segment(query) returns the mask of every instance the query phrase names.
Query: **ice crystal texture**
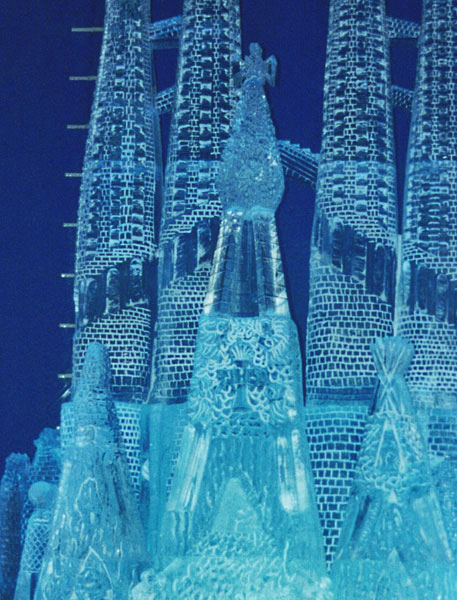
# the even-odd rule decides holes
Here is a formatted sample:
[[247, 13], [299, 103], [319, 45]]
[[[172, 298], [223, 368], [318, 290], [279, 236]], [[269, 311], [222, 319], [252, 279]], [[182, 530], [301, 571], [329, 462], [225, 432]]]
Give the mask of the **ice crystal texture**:
[[0, 597], [5, 600], [12, 600], [21, 557], [21, 514], [23, 509], [30, 472], [30, 461], [26, 455], [18, 454], [11, 454], [7, 459], [4, 473], [0, 485]]
[[55, 600], [59, 598], [86, 598], [92, 600], [126, 600], [133, 570], [146, 560], [142, 528], [126, 462], [119, 446], [119, 429], [113, 402], [110, 395], [110, 366], [107, 352], [103, 345], [94, 342], [89, 345], [74, 400], [76, 425], [75, 442], [64, 450], [62, 475], [59, 486], [49, 542], [46, 551], [35, 597], [36, 600]]
[[346, 600], [361, 598], [384, 600], [395, 598], [406, 600], [448, 600], [456, 597], [456, 584], [451, 567], [452, 559], [432, 478], [426, 444], [419, 426], [404, 377], [414, 352], [413, 345], [400, 338], [377, 339], [372, 349], [380, 383], [375, 412], [368, 420], [367, 429], [356, 472], [352, 491], [333, 569], [333, 573], [339, 599]]
[[148, 574], [135, 590], [136, 597], [195, 599], [268, 598], [286, 599], [323, 597], [328, 594], [320, 532], [303, 421], [299, 347], [295, 326], [289, 314], [273, 213], [280, 201], [284, 184], [275, 135], [263, 89], [264, 81], [273, 77], [274, 60], [262, 61], [260, 47], [252, 45], [243, 70], [244, 82], [231, 136], [223, 153], [218, 182], [224, 212], [204, 312], [200, 320], [188, 407], [188, 419], [162, 528], [161, 551], [165, 569], [148, 583]]

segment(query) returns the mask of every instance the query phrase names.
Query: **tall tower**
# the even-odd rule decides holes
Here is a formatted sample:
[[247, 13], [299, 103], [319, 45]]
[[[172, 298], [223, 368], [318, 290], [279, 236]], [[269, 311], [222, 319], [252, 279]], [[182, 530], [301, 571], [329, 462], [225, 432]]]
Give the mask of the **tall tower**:
[[77, 388], [87, 345], [92, 341], [104, 343], [109, 350], [113, 376], [113, 392], [116, 402], [143, 403], [149, 384], [151, 356], [153, 308], [153, 289], [156, 249], [156, 207], [160, 192], [161, 164], [159, 141], [158, 118], [154, 109], [151, 52], [149, 37], [150, 15], [148, 0], [107, 0], [103, 42], [84, 162], [78, 219], [75, 280], [76, 328], [73, 351], [73, 388]]
[[223, 213], [214, 262], [203, 313], [199, 321], [194, 366], [188, 402], [188, 419], [162, 527], [162, 557], [168, 565], [160, 575], [163, 597], [178, 597], [183, 600], [201, 597], [226, 599], [240, 597], [299, 599], [310, 596], [308, 587], [317, 592], [326, 573], [317, 510], [313, 497], [311, 469], [305, 440], [300, 355], [297, 333], [289, 313], [274, 215], [284, 188], [283, 172], [263, 86], [273, 75], [275, 61], [262, 61], [260, 46], [251, 45], [251, 55], [246, 58], [243, 70], [244, 82], [231, 136], [222, 154], [218, 183]]
[[376, 376], [369, 349], [375, 338], [392, 334], [394, 250], [396, 236], [396, 180], [394, 154], [389, 55], [384, 0], [331, 0], [324, 91], [324, 128], [319, 167], [310, 264], [310, 297], [307, 329], [306, 400], [310, 448], [319, 505], [329, 559], [334, 551], [361, 441], [367, 410], [373, 401]]
[[196, 331], [208, 282], [212, 258], [216, 242], [221, 208], [214, 184], [222, 148], [228, 137], [233, 109], [238, 93], [234, 83], [235, 70], [240, 59], [240, 35], [239, 0], [185, 0], [183, 9], [181, 43], [178, 64], [176, 97], [171, 127], [166, 175], [166, 187], [161, 224], [159, 252], [159, 289], [157, 330], [155, 344], [155, 379], [150, 398], [151, 402], [177, 403], [185, 401], [192, 369]]
[[429, 425], [429, 448], [434, 458], [435, 476], [453, 551], [457, 551], [457, 495], [452, 475], [457, 465], [457, 301], [457, 72], [455, 68], [457, 57], [457, 2], [453, 0], [424, 0], [415, 91], [406, 178], [401, 253], [401, 273], [398, 287], [396, 323], [398, 334], [412, 341], [416, 350], [411, 366], [406, 376], [419, 417]]

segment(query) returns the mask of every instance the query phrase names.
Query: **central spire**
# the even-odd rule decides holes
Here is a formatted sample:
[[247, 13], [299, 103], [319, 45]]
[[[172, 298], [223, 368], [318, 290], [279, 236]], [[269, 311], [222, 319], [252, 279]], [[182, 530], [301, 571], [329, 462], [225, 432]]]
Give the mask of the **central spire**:
[[262, 61], [260, 48], [254, 44], [242, 70], [244, 81], [239, 104], [236, 109], [232, 134], [223, 151], [218, 186], [224, 210], [204, 312], [200, 319], [196, 342], [194, 369], [190, 386], [187, 421], [161, 530], [160, 554], [168, 565], [154, 583], [165, 596], [189, 600], [199, 597], [216, 597], [222, 600], [237, 597], [299, 599], [319, 596], [326, 584], [321, 536], [304, 428], [300, 354], [296, 330], [288, 311], [274, 212], [280, 201], [284, 183], [275, 136], [263, 87], [266, 80], [272, 80], [275, 60]]
[[207, 294], [204, 306], [204, 314], [221, 313], [244, 317], [261, 315], [268, 312], [288, 314], [288, 306], [274, 214], [280, 202], [284, 188], [284, 178], [274, 130], [264, 90], [265, 81], [273, 82], [276, 62], [273, 57], [263, 62], [260, 48], [256, 43], [250, 46], [251, 53], [244, 62], [241, 73], [244, 80], [240, 101], [236, 109], [232, 134], [223, 152], [217, 185], [224, 211]]

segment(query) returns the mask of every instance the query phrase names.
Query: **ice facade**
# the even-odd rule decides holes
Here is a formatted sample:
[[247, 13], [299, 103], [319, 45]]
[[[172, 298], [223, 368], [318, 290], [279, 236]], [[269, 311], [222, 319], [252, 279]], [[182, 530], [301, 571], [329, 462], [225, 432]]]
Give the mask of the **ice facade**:
[[170, 134], [159, 245], [159, 290], [157, 332], [154, 363], [154, 381], [150, 400], [154, 402], [175, 403], [185, 401], [192, 371], [193, 355], [198, 322], [207, 288], [212, 258], [216, 243], [221, 207], [215, 187], [215, 179], [223, 146], [229, 135], [231, 119], [238, 93], [234, 80], [241, 53], [239, 0], [184, 0], [182, 28], [177, 74], [177, 86]]
[[[102, 343], [109, 349], [113, 375], [112, 388], [124, 444], [128, 450], [128, 462], [137, 493], [141, 486], [140, 434], [141, 424], [141, 404], [146, 400], [151, 374], [152, 341], [155, 312], [158, 231], [162, 178], [162, 167], [159, 120], [154, 101], [155, 86], [151, 58], [150, 25], [150, 1], [110, 0], [107, 4], [101, 55], [85, 153], [78, 217], [74, 296], [76, 313], [76, 327], [73, 346], [73, 390], [77, 389], [87, 346], [92, 342]], [[62, 409], [62, 429], [63, 445], [71, 444], [74, 433], [73, 405], [69, 403]]]
[[394, 153], [389, 54], [384, 0], [331, 0], [324, 91], [323, 137], [319, 163], [310, 265], [310, 284], [306, 350], [306, 384], [307, 426], [319, 505], [329, 561], [335, 548], [363, 434], [367, 410], [373, 399], [376, 375], [368, 348], [376, 337], [392, 334], [395, 267], [396, 203], [396, 175]]
[[[72, 399], [62, 407], [60, 429], [41, 432], [31, 467], [23, 456], [10, 456], [0, 488], [0, 596], [6, 600], [172, 600], [176, 599], [457, 600], [457, 581], [454, 558], [457, 551], [456, 268], [456, 78], [457, 0], [424, 0], [421, 26], [386, 17], [384, 0], [330, 0], [321, 154], [285, 140], [277, 142], [263, 85], [274, 80], [276, 59], [264, 60], [257, 44], [242, 61], [239, 0], [183, 0], [183, 16], [152, 24], [148, 0], [107, 0], [101, 56], [84, 162], [77, 230]], [[302, 390], [302, 362], [295, 324], [291, 321], [274, 214], [284, 191], [284, 173], [317, 188], [310, 266], [310, 300], [307, 327], [305, 407]], [[412, 110], [402, 228], [398, 228], [392, 102]], [[390, 86], [390, 38], [418, 39], [418, 69], [415, 92]], [[178, 45], [176, 85], [157, 94], [152, 70], [157, 51]], [[170, 109], [172, 118], [163, 186], [159, 116]]]
[[150, 373], [153, 318], [154, 275], [157, 250], [157, 214], [161, 183], [161, 157], [158, 117], [154, 107], [154, 93], [149, 35], [150, 13], [148, 0], [108, 0], [107, 4], [101, 55], [84, 162], [78, 217], [75, 277], [76, 328], [73, 352], [73, 388], [77, 387], [87, 346], [93, 340], [109, 347], [113, 374], [113, 393], [116, 400], [134, 403], [143, 403], [149, 385]]
[[107, 348], [94, 341], [88, 347], [77, 390], [73, 399], [75, 416], [75, 442], [65, 449], [62, 460], [62, 474], [57, 492], [49, 538], [34, 600], [54, 600], [58, 598], [85, 598], [93, 600], [123, 600], [128, 597], [132, 575], [148, 560], [142, 525], [127, 466], [111, 390], [111, 374]]
[[328, 587], [318, 516], [305, 437], [299, 344], [295, 327], [289, 314], [274, 216], [285, 186], [275, 135], [263, 89], [264, 80], [274, 78], [275, 60], [263, 61], [259, 46], [253, 44], [242, 70], [244, 81], [231, 135], [223, 151], [216, 183], [222, 205], [223, 213], [211, 276], [197, 335], [194, 367], [187, 406], [188, 421], [185, 427], [177, 465], [163, 521], [159, 550], [165, 568], [150, 582], [150, 592], [142, 597], [194, 599], [201, 598], [324, 598]]
[[241, 51], [239, 0], [184, 0], [183, 5], [182, 25], [176, 79], [176, 88], [169, 140], [159, 242], [158, 291], [157, 314], [151, 388], [148, 402], [154, 404], [151, 427], [160, 433], [160, 438], [151, 449], [150, 465], [158, 481], [149, 481], [157, 489], [152, 505], [151, 528], [157, 530], [157, 519], [162, 512], [176, 464], [178, 448], [184, 422], [183, 406], [187, 396], [192, 367], [196, 333], [206, 291], [219, 227], [221, 208], [215, 184], [222, 148], [228, 137], [234, 108], [240, 90], [235, 84], [235, 75], [239, 64]]

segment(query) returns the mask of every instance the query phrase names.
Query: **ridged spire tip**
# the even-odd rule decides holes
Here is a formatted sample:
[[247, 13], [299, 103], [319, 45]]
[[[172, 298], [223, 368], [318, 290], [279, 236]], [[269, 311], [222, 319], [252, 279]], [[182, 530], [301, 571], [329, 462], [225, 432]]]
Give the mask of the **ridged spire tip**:
[[223, 208], [245, 211], [257, 208], [275, 211], [281, 200], [284, 189], [284, 177], [274, 129], [267, 100], [263, 89], [265, 82], [273, 83], [276, 69], [276, 61], [273, 56], [264, 62], [262, 55], [262, 50], [258, 44], [250, 44], [250, 55], [245, 58], [241, 73], [243, 82], [240, 100], [235, 113], [232, 132], [223, 152], [217, 184]]

